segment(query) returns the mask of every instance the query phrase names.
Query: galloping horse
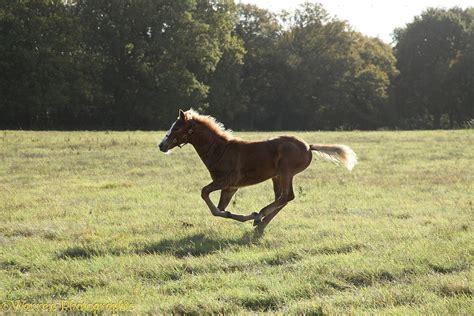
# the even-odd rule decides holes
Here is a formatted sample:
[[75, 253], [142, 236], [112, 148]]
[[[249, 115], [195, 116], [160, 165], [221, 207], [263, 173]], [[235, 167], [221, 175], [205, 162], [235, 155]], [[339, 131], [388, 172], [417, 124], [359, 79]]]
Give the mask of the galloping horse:
[[[312, 160], [312, 151], [324, 159], [344, 165], [348, 170], [352, 170], [357, 161], [356, 154], [346, 145], [309, 145], [305, 142], [294, 137], [288, 136], [277, 137], [262, 141], [246, 141], [236, 138], [212, 117], [201, 115], [192, 109], [185, 112], [180, 109], [178, 118], [172, 125], [159, 145], [160, 150], [166, 153], [171, 149], [188, 143], [192, 145], [209, 171], [213, 181], [202, 189], [201, 195], [211, 211], [212, 215], [236, 220], [242, 222], [254, 220], [254, 225], [262, 231], [281, 209], [295, 198], [292, 185], [293, 177], [307, 168]], [[272, 178], [275, 197], [273, 202], [261, 209], [259, 213], [254, 212], [248, 215], [239, 215], [228, 212], [226, 208], [239, 188], [256, 184]], [[217, 208], [209, 198], [210, 193], [221, 189], [220, 199]]]

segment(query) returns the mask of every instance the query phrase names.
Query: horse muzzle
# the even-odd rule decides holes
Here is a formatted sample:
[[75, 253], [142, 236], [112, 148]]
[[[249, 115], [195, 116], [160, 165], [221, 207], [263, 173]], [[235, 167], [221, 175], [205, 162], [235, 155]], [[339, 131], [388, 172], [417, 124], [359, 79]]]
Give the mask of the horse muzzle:
[[160, 142], [158, 146], [160, 150], [160, 151], [165, 153], [169, 150], [169, 146], [168, 142], [164, 141]]
[[171, 140], [167, 138], [168, 139], [164, 139], [158, 146], [160, 150], [161, 151], [165, 153], [177, 146], [180, 146], [181, 148], [180, 144], [176, 138], [172, 139]]

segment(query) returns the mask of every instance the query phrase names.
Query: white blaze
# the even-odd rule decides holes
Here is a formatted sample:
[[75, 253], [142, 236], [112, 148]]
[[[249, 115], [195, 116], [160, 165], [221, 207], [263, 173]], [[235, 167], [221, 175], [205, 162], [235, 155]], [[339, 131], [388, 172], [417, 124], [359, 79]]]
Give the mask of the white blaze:
[[176, 123], [175, 121], [171, 126], [169, 130], [167, 132], [165, 136], [162, 140], [159, 145], [160, 145], [166, 142], [168, 139]]

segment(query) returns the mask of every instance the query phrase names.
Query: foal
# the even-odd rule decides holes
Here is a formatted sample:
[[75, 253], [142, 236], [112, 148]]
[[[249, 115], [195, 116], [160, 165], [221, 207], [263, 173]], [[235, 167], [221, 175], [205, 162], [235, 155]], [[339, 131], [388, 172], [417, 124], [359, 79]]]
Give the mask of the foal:
[[[242, 222], [254, 219], [254, 225], [263, 231], [266, 226], [283, 207], [294, 198], [292, 182], [295, 175], [308, 167], [312, 159], [312, 151], [324, 159], [342, 164], [350, 171], [357, 162], [356, 154], [346, 145], [309, 145], [303, 141], [291, 136], [276, 137], [268, 140], [251, 142], [235, 138], [219, 123], [213, 117], [200, 115], [192, 109], [185, 112], [179, 109], [179, 115], [159, 145], [160, 150], [165, 153], [177, 146], [181, 146], [188, 143], [192, 144], [209, 171], [213, 181], [202, 189], [201, 195], [213, 215], [236, 220]], [[225, 210], [232, 198], [239, 188], [259, 183], [272, 178], [275, 197], [273, 202], [261, 209], [259, 213], [254, 212], [248, 215], [240, 215], [231, 213]], [[210, 193], [221, 189], [220, 199], [217, 208], [209, 198]]]

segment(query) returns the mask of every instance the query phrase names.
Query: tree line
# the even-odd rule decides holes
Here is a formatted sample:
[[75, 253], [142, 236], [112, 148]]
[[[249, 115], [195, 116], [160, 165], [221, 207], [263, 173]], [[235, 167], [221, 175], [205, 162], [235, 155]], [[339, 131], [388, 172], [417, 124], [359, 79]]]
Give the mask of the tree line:
[[356, 32], [349, 24], [330, 15], [320, 4], [307, 2], [294, 11], [277, 14], [253, 5], [237, 4], [232, 0], [0, 0], [0, 129], [165, 129], [176, 116], [178, 108], [194, 108], [214, 116], [234, 129], [259, 130], [312, 130], [402, 128], [452, 128], [461, 126], [474, 117], [474, 9], [428, 9], [404, 27], [394, 30], [394, 46]]

